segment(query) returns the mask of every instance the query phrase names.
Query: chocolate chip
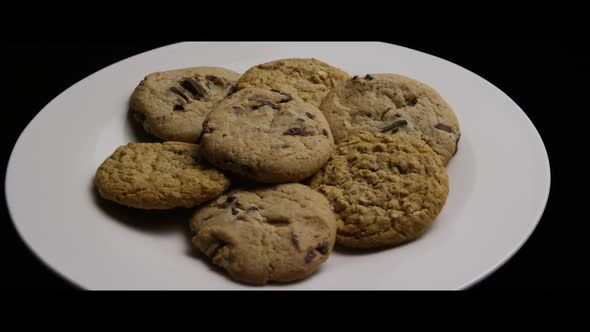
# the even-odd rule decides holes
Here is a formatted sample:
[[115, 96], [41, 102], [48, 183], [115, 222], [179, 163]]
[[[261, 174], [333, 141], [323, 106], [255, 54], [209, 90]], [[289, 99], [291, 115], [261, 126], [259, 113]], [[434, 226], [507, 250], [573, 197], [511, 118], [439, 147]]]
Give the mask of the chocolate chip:
[[192, 78], [189, 78], [184, 80], [179, 84], [190, 93], [197, 98], [199, 98], [204, 97], [206, 93], [207, 93], [205, 89], [199, 82]]
[[259, 105], [258, 105], [253, 109], [257, 109], [263, 106], [269, 106], [274, 109], [277, 110], [279, 110], [279, 107], [271, 102], [266, 100], [259, 100]]
[[302, 129], [300, 128], [289, 128], [288, 130], [283, 133], [283, 135], [289, 135], [293, 136], [302, 135]]
[[358, 78], [358, 76], [356, 75], [351, 79], [353, 80], [357, 80]]
[[285, 103], [291, 101], [293, 99], [291, 95], [287, 93], [283, 92], [280, 91], [275, 89], [271, 89], [272, 92], [278, 93], [286, 97], [278, 102], [281, 103]]
[[232, 205], [231, 211], [232, 215], [237, 215], [239, 211], [233, 206]]
[[288, 219], [284, 218], [267, 218], [266, 221], [269, 224], [276, 227], [284, 227], [289, 225], [290, 223]]
[[217, 85], [224, 85], [225, 82], [224, 81], [222, 78], [212, 75], [206, 75], [206, 78], [207, 80], [212, 82]]
[[229, 204], [236, 200], [236, 197], [232, 195], [229, 195], [226, 200], [225, 203], [228, 204]]
[[303, 129], [302, 134], [301, 132], [301, 136], [314, 136], [315, 134], [316, 133], [312, 130]]
[[456, 139], [455, 142], [456, 145], [455, 150], [453, 154], [453, 156], [457, 153], [458, 149], [458, 145], [460, 138], [461, 135], [459, 134]]
[[322, 129], [322, 134], [328, 137], [329, 137], [329, 134], [327, 130], [326, 129]]
[[255, 206], [251, 206], [253, 207], [249, 207], [246, 211], [248, 212], [252, 212], [259, 211], [259, 210], [260, 209]]
[[296, 234], [292, 233], [291, 240], [292, 243], [294, 247], [298, 250], [300, 250], [299, 241], [298, 236]]
[[314, 115], [309, 112], [307, 112], [305, 113], [308, 118], [313, 119], [315, 118], [315, 115]]
[[296, 121], [299, 122], [305, 122], [305, 119], [301, 118], [297, 118]]
[[400, 118], [401, 116], [402, 115], [398, 113], [393, 116], [396, 118]]
[[232, 95], [236, 92], [238, 91], [238, 89], [236, 85], [232, 85], [228, 92], [227, 97], [231, 96]]
[[170, 90], [172, 92], [184, 99], [187, 102], [189, 102], [189, 98], [181, 91], [177, 88], [175, 87], [171, 87]]
[[140, 80], [139, 86], [143, 86], [145, 81], [145, 77], [141, 82]]
[[410, 106], [413, 106], [417, 104], [417, 98], [415, 96], [411, 96], [413, 97], [406, 99], [406, 103]]
[[374, 77], [368, 74], [364, 77], [366, 80], [373, 80], [374, 78]]
[[387, 126], [380, 131], [383, 133], [384, 133], [388, 131], [393, 130], [393, 133], [397, 132], [399, 129], [399, 128], [404, 126], [407, 125], [407, 121], [405, 120], [399, 120]]
[[185, 109], [183, 105], [174, 105], [174, 106], [173, 110], [176, 111], [185, 111]]
[[317, 248], [316, 246], [316, 250], [322, 254], [322, 255], [326, 255], [327, 254], [329, 250], [329, 246], [328, 242], [322, 242]]
[[437, 129], [450, 133], [454, 133], [454, 131], [448, 126], [444, 124], [440, 123], [439, 123], [433, 127], [435, 127]]
[[304, 258], [305, 262], [306, 263], [310, 263], [317, 255], [314, 250], [309, 250], [305, 256]]

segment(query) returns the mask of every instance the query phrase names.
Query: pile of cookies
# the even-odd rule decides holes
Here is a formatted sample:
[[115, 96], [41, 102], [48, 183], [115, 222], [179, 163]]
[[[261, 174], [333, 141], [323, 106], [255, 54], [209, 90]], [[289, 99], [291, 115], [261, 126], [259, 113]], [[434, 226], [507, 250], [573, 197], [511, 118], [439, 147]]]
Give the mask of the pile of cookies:
[[197, 208], [190, 221], [194, 245], [235, 280], [261, 286], [269, 282], [289, 282], [306, 278], [328, 259], [335, 245], [354, 248], [389, 248], [415, 239], [425, 232], [443, 208], [449, 191], [449, 181], [445, 166], [456, 152], [460, 136], [459, 123], [453, 111], [441, 96], [429, 86], [410, 78], [394, 74], [374, 74], [351, 77], [342, 70], [315, 59], [283, 59], [252, 67], [242, 75], [226, 69], [213, 67], [198, 67], [148, 74], [134, 91], [130, 100], [130, 112], [145, 131], [160, 139], [163, 143], [131, 143], [120, 147], [99, 166], [95, 182], [101, 197], [132, 208], [148, 209]]

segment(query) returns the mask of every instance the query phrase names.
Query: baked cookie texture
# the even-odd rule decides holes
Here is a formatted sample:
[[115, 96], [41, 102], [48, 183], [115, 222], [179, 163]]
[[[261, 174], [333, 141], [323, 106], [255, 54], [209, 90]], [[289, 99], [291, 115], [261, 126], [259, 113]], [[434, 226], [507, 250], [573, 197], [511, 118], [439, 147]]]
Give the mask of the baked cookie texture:
[[335, 242], [336, 230], [336, 218], [327, 201], [322, 195], [304, 185], [294, 183], [246, 189], [236, 189], [210, 203], [197, 211], [189, 223], [194, 236], [192, 242], [201, 251], [229, 273], [232, 278], [238, 281], [255, 285], [263, 285], [271, 281], [280, 282], [289, 282], [305, 278], [313, 273], [330, 256]]
[[329, 201], [340, 220], [338, 228], [337, 243], [343, 246], [357, 248], [382, 248], [396, 245], [416, 239], [425, 232], [443, 208], [449, 192], [449, 180], [443, 164], [431, 148], [421, 140], [405, 134], [393, 135], [377, 133], [362, 133], [338, 144], [332, 157], [325, 167], [311, 179], [310, 186], [323, 194]]
[[224, 98], [236, 88], [235, 84], [240, 75], [230, 70], [217, 67], [194, 67], [189, 68], [153, 73], [146, 76], [134, 91], [130, 99], [130, 111], [137, 122], [141, 124], [147, 132], [165, 141], [178, 141], [192, 143], [197, 143], [202, 131], [202, 123], [206, 116], [219, 101]]
[[169, 209], [179, 207], [193, 207], [219, 196], [229, 187], [230, 181], [224, 174], [210, 166], [200, 158], [199, 145], [179, 142], [166, 142], [164, 143], [131, 143], [120, 147], [99, 166], [95, 178], [95, 183], [100, 195], [104, 198], [126, 206], [143, 209]]
[[314, 59], [290, 58], [273, 61], [255, 66], [244, 73], [238, 81], [238, 89], [250, 87], [255, 87], [267, 89], [276, 89], [290, 94], [299, 96], [301, 99], [318, 107], [328, 92], [342, 82], [350, 78], [348, 74], [341, 70], [319, 60]]
[[300, 181], [316, 173], [329, 159], [333, 146], [333, 139], [328, 123], [318, 108], [294, 96], [280, 90], [266, 90], [258, 88], [246, 88], [235, 93], [218, 104], [205, 120], [201, 145], [203, 156], [212, 164], [220, 168], [243, 176], [251, 180], [266, 183], [283, 183]]
[[432, 87], [413, 79], [395, 74], [372, 74], [361, 77], [356, 76], [337, 87], [325, 97], [320, 107], [331, 127], [336, 143], [346, 140], [350, 136], [365, 131], [391, 134], [404, 133], [424, 140], [440, 157], [445, 165], [456, 152], [461, 134], [458, 118], [448, 104]]

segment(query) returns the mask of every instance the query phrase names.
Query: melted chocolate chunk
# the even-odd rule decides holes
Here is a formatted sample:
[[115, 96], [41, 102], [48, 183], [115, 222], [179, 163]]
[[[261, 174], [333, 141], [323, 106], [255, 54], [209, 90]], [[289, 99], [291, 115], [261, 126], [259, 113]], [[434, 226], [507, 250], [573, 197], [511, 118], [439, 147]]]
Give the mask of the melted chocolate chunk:
[[312, 114], [313, 113], [307, 112], [305, 113], [308, 118], [313, 119], [316, 117]]
[[364, 77], [366, 80], [373, 80], [374, 78], [374, 77], [368, 74]]
[[282, 134], [284, 135], [288, 135], [295, 136], [302, 135], [303, 132], [301, 128], [291, 128], [289, 129]]
[[444, 124], [440, 123], [439, 123], [433, 127], [435, 127], [437, 129], [450, 133], [454, 133], [454, 131], [448, 126]]
[[264, 106], [269, 106], [274, 109], [277, 110], [279, 110], [279, 107], [273, 103], [267, 100], [258, 100], [259, 104], [253, 109], [257, 109]]
[[232, 85], [231, 88], [230, 88], [228, 93], [227, 96], [231, 96], [232, 95], [236, 92], [238, 91], [238, 89], [236, 85]]
[[329, 246], [328, 242], [322, 242], [317, 248], [316, 246], [316, 250], [322, 254], [322, 255], [326, 255], [327, 254], [329, 250]]
[[327, 130], [326, 129], [322, 129], [322, 134], [326, 136], [327, 137], [329, 137], [329, 134]]
[[187, 102], [189, 102], [189, 99], [182, 91], [175, 87], [171, 87], [170, 90], [172, 92], [184, 99]]
[[417, 103], [417, 98], [414, 96], [411, 97], [407, 99], [406, 98], [406, 103], [410, 106], [415, 106]]
[[317, 255], [314, 250], [309, 250], [305, 256], [304, 259], [306, 264], [307, 263], [311, 263], [312, 261]]
[[278, 93], [286, 97], [279, 101], [279, 103], [285, 103], [291, 101], [293, 99], [291, 95], [287, 93], [283, 92], [280, 91], [275, 89], [271, 89], [272, 92]]
[[399, 129], [400, 128], [408, 124], [406, 120], [399, 120], [387, 126], [380, 131], [383, 133], [384, 133], [391, 130], [393, 131], [393, 133], [397, 132]]
[[174, 106], [173, 110], [176, 111], [185, 111], [185, 109], [183, 105], [174, 105]]
[[188, 79], [183, 80], [180, 84], [183, 88], [190, 92], [193, 96], [197, 98], [201, 98], [205, 96], [206, 92], [207, 93], [205, 89], [199, 82], [192, 78], [188, 78]]

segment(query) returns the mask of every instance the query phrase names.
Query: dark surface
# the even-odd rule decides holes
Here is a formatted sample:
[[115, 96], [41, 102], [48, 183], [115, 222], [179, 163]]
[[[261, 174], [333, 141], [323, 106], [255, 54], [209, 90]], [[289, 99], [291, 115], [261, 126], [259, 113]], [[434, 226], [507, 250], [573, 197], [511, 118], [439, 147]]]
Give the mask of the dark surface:
[[[504, 290], [525, 290], [557, 291], [570, 288], [587, 290], [588, 273], [583, 269], [587, 262], [586, 251], [587, 217], [577, 217], [582, 205], [572, 186], [581, 178], [580, 167], [571, 167], [582, 157], [580, 132], [574, 129], [577, 121], [567, 122], [586, 110], [582, 58], [587, 58], [587, 51], [581, 49], [578, 41], [492, 41], [392, 40], [391, 42], [438, 56], [460, 65], [478, 74], [503, 90], [521, 106], [540, 132], [549, 153], [552, 176], [552, 189], [544, 216], [530, 239], [512, 259], [492, 275], [472, 288], [476, 292]], [[172, 42], [4, 42], [0, 54], [4, 72], [1, 93], [3, 109], [2, 128], [2, 177], [0, 181], [4, 187], [4, 173], [9, 154], [18, 136], [34, 116], [51, 100], [74, 83], [106, 66], [128, 57]], [[2, 221], [2, 251], [4, 267], [2, 288], [9, 290], [66, 290], [74, 288], [48, 269], [30, 252], [16, 233], [8, 216], [6, 208], [2, 206], [0, 217]], [[565, 118], [558, 117], [567, 114]]]

